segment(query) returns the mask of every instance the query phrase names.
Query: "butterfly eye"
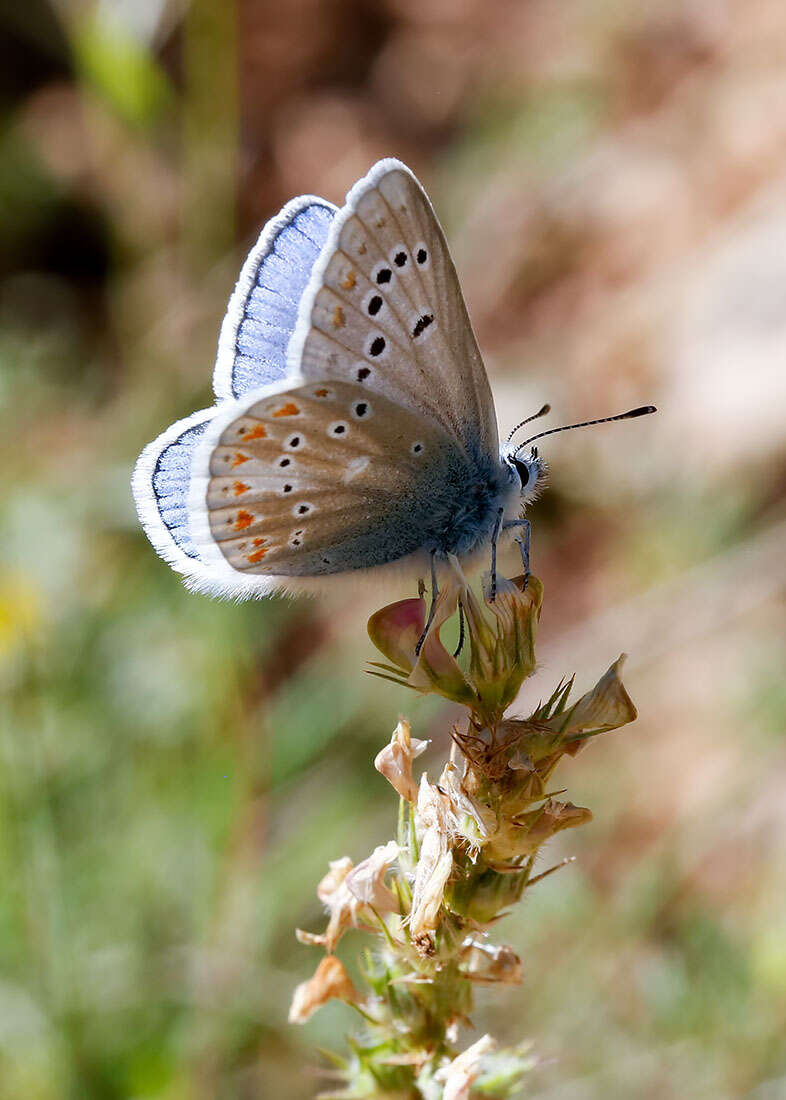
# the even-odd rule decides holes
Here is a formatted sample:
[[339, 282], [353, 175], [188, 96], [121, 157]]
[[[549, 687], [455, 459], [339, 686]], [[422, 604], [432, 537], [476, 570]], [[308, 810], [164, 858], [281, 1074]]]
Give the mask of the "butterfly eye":
[[524, 490], [528, 485], [530, 478], [530, 470], [528, 465], [514, 458], [513, 461], [515, 467], [521, 481], [521, 489]]

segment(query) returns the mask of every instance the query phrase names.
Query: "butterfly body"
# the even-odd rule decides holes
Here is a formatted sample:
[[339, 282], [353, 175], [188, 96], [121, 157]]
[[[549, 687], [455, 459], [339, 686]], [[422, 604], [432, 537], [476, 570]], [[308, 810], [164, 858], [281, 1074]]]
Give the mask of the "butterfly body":
[[350, 192], [342, 209], [312, 197], [294, 200], [266, 227], [244, 266], [222, 327], [214, 381], [218, 404], [171, 427], [141, 453], [132, 484], [142, 524], [156, 548], [197, 590], [236, 597], [265, 595], [275, 590], [312, 588], [343, 573], [352, 579], [400, 564], [421, 572], [431, 558], [468, 557], [489, 546], [535, 490], [543, 468], [535, 455], [519, 461], [506, 443], [500, 448], [491, 392], [444, 236], [423, 189], [409, 170], [397, 160], [380, 161]]

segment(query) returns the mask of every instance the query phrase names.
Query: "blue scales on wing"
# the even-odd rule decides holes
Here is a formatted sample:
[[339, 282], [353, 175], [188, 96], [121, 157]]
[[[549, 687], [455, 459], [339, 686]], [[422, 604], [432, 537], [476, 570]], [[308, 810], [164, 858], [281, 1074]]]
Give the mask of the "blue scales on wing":
[[216, 411], [216, 407], [196, 413], [172, 425], [142, 452], [135, 468], [132, 486], [140, 519], [149, 538], [161, 555], [181, 572], [190, 573], [192, 562], [198, 561], [199, 556], [190, 535], [187, 512], [187, 500], [189, 488], [191, 463], [195, 448]]
[[[300, 299], [326, 239], [336, 208], [324, 200], [309, 195], [290, 201], [265, 227], [245, 262], [230, 301], [221, 331], [213, 382], [218, 400], [235, 398], [286, 376], [286, 349], [296, 321]], [[190, 532], [187, 512], [193, 452], [217, 410], [216, 406], [176, 423], [146, 448], [138, 461], [132, 485], [141, 521], [155, 548], [178, 570], [196, 579], [202, 566]]]
[[218, 398], [237, 398], [258, 387], [285, 378], [287, 347], [296, 323], [301, 297], [325, 242], [336, 210], [332, 203], [307, 195], [289, 202], [276, 217], [267, 223], [244, 265], [228, 307], [221, 331], [214, 377], [214, 390]]
[[159, 453], [152, 472], [151, 481], [161, 519], [179, 548], [188, 556], [194, 558], [198, 556], [189, 532], [186, 503], [193, 449], [203, 434], [207, 423], [206, 421], [189, 427]]

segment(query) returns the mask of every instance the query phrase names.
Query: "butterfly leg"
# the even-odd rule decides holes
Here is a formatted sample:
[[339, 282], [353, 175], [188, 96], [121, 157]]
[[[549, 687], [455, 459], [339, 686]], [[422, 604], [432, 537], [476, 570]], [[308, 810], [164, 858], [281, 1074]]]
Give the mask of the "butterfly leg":
[[499, 508], [492, 535], [491, 548], [491, 566], [490, 589], [490, 601], [494, 602], [496, 598], [497, 584], [497, 544], [502, 524], [503, 510]]
[[424, 629], [418, 642], [415, 648], [415, 656], [419, 657], [421, 650], [434, 618], [437, 599], [439, 592], [436, 565], [436, 550], [431, 550], [431, 601], [427, 620]]
[[503, 525], [503, 530], [508, 530], [512, 528], [521, 528], [523, 531], [523, 537], [518, 536], [514, 537], [520, 548], [524, 570], [524, 590], [526, 590], [530, 574], [530, 536], [531, 530], [530, 521], [526, 519], [511, 520]]

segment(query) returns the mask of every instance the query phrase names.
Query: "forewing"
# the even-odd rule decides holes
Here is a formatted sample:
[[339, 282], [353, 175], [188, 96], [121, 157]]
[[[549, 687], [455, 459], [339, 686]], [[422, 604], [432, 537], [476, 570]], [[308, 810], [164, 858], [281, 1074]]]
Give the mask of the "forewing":
[[217, 420], [204, 444], [193, 478], [195, 523], [191, 523], [202, 553], [220, 552], [222, 560], [240, 574], [264, 576], [316, 576], [384, 564], [419, 549], [431, 518], [435, 493], [456, 459], [456, 444], [439, 426], [357, 384], [329, 381], [308, 384], [258, 399], [223, 424]]
[[258, 387], [284, 378], [287, 370], [286, 350], [295, 327], [301, 297], [327, 238], [336, 207], [311, 195], [291, 200], [263, 229], [257, 242], [244, 263], [222, 325], [214, 376], [214, 391], [219, 398], [238, 397]]
[[397, 160], [380, 161], [349, 193], [346, 204], [335, 216], [328, 238], [302, 299], [297, 324], [288, 351], [289, 369], [311, 379], [333, 378], [355, 383], [439, 422], [469, 454], [497, 455], [498, 443], [496, 420], [489, 385], [445, 238], [426, 194], [411, 172]]

